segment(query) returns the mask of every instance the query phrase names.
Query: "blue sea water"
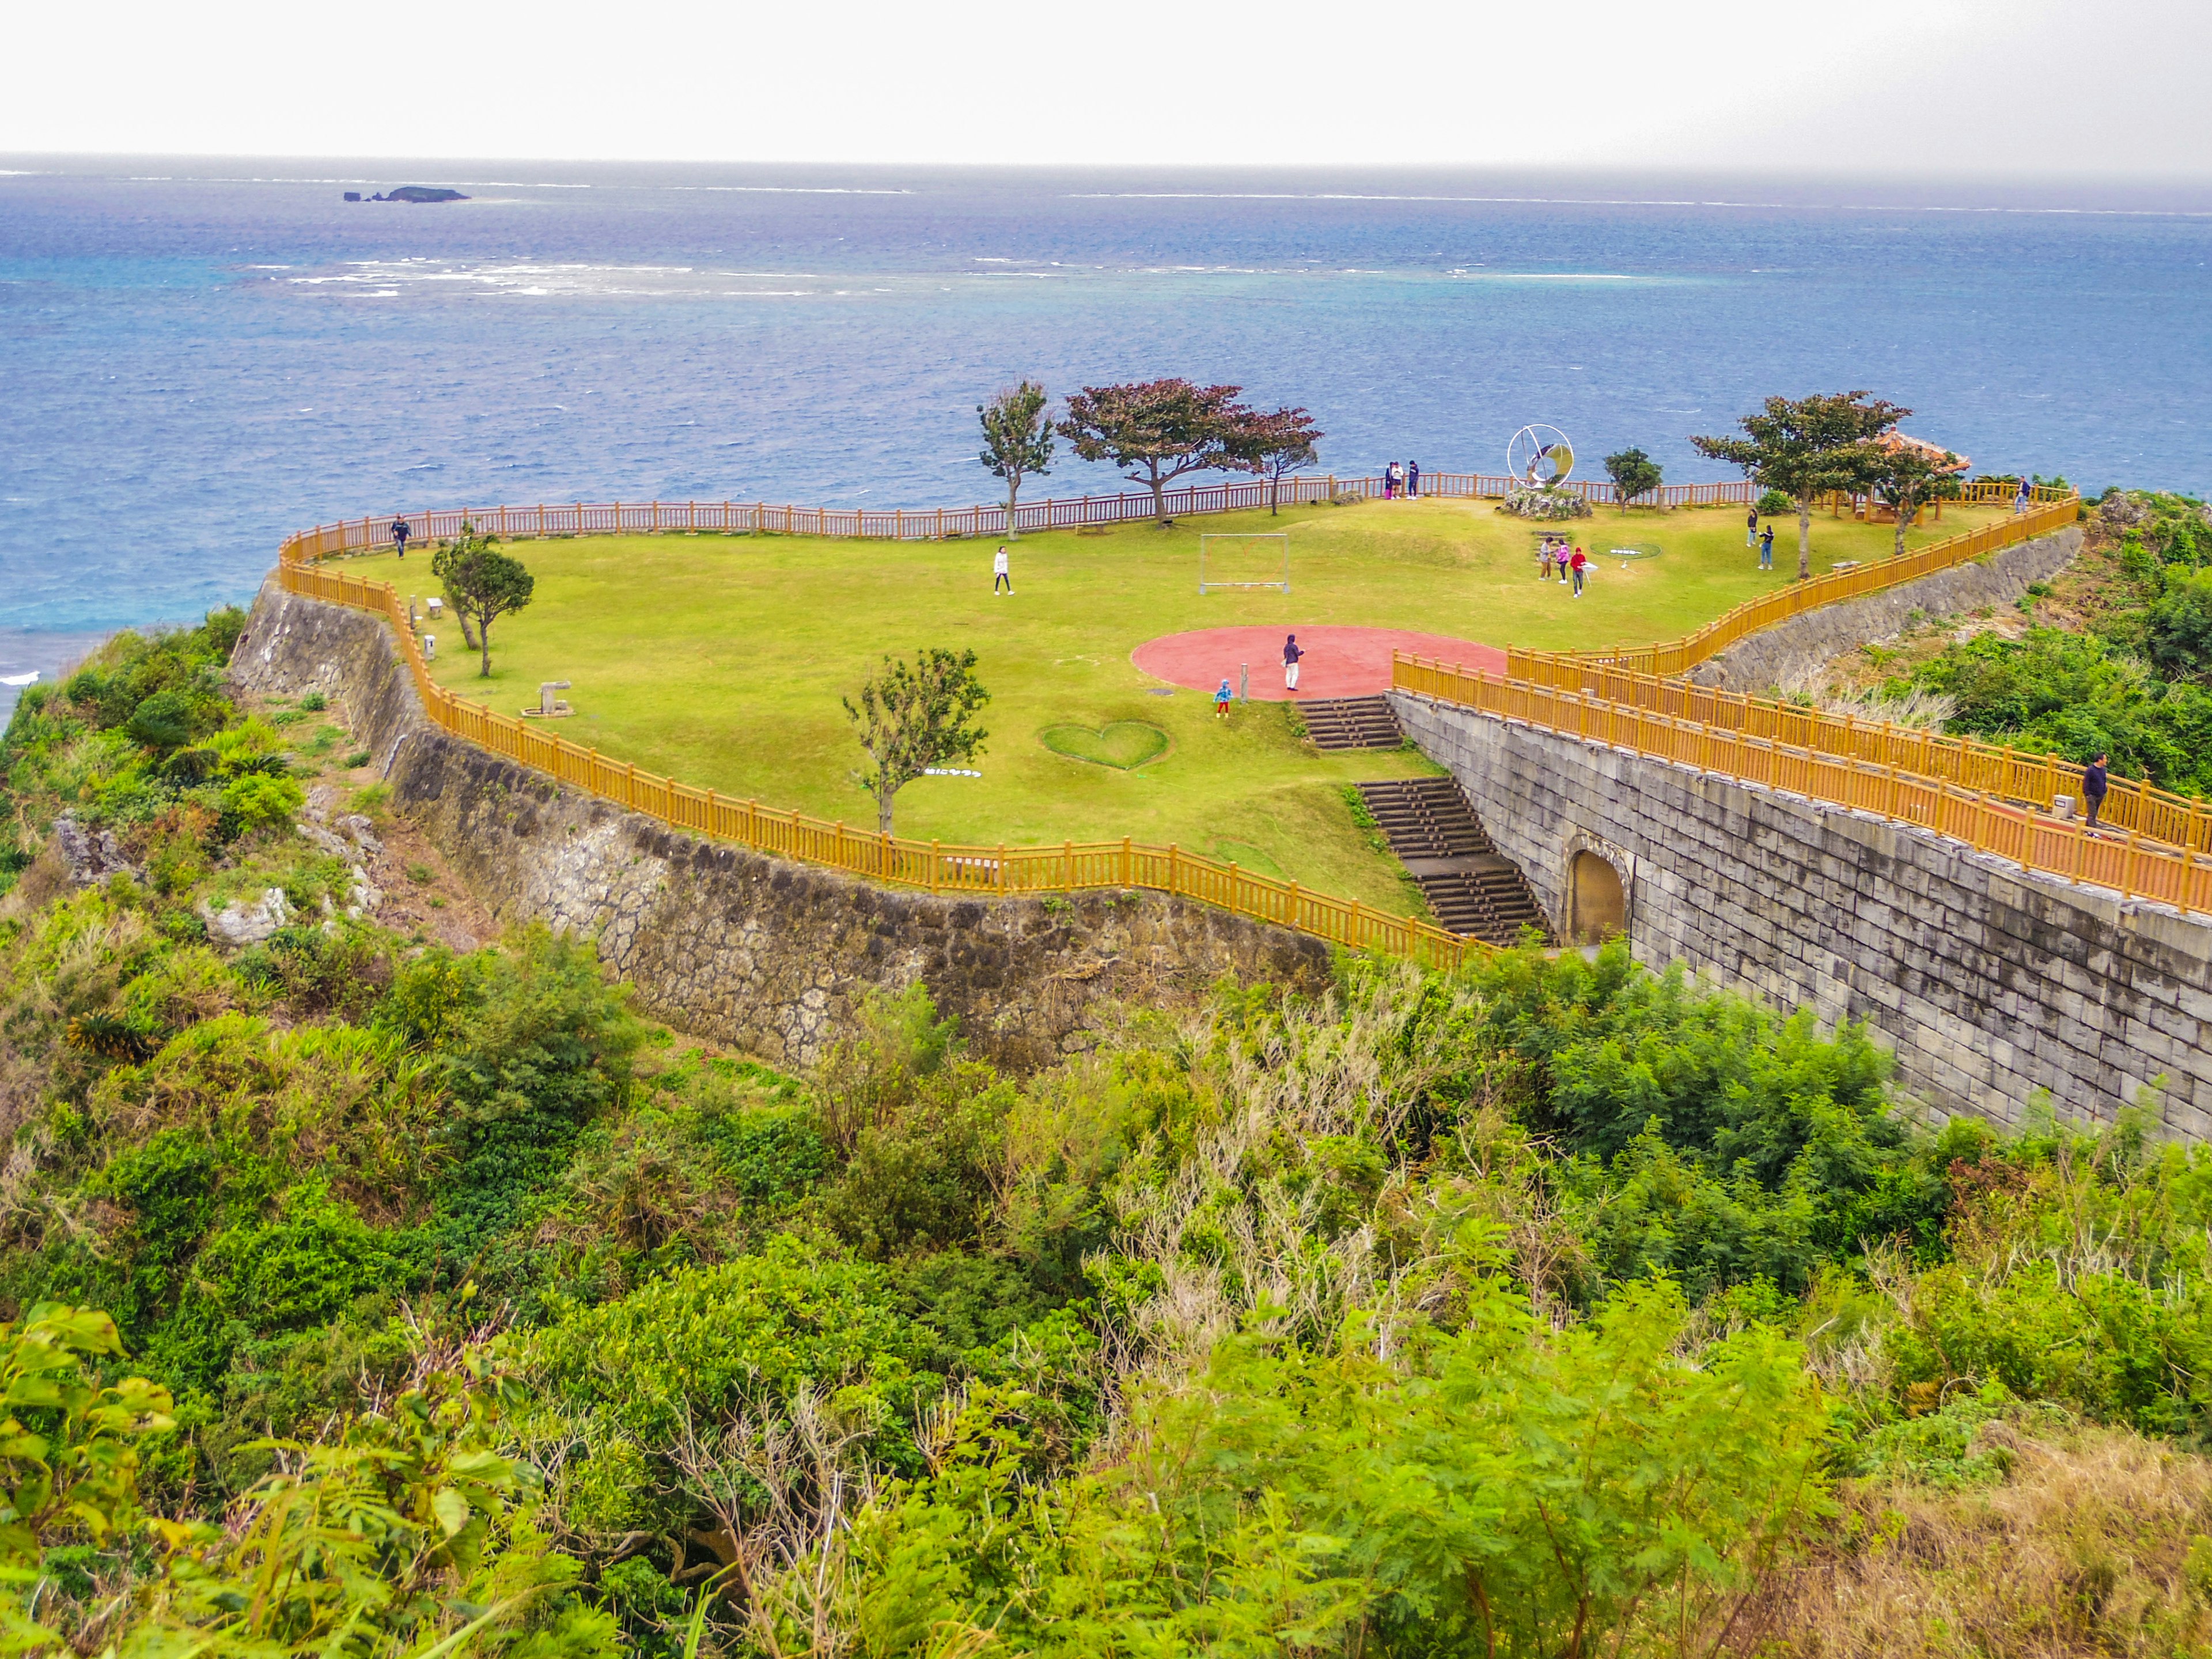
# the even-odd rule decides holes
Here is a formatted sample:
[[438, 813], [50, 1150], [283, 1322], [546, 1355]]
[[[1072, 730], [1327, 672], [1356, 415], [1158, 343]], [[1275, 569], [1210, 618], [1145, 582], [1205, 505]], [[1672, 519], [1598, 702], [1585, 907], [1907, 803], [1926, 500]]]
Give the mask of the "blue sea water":
[[[1678, 482], [1719, 476], [1687, 447], [1773, 393], [1867, 386], [1917, 410], [1908, 428], [1971, 455], [1978, 467], [2204, 491], [2212, 481], [2212, 199], [2150, 188], [1784, 185], [1747, 180], [1311, 174], [11, 159], [0, 167], [0, 678], [66, 654], [83, 636], [249, 597], [288, 529], [364, 512], [547, 500], [731, 498], [921, 507], [991, 499], [996, 486], [975, 461], [975, 404], [1022, 374], [1051, 386], [1170, 374], [1242, 383], [1255, 399], [1308, 405], [1327, 431], [1323, 464], [1347, 472], [1412, 456], [1431, 468], [1500, 470], [1508, 436], [1527, 421], [1560, 425], [1586, 458], [1638, 443]], [[343, 203], [343, 190], [453, 184], [472, 199], [440, 207]], [[1041, 488], [1054, 494], [1116, 488], [1112, 475], [1066, 460]]]

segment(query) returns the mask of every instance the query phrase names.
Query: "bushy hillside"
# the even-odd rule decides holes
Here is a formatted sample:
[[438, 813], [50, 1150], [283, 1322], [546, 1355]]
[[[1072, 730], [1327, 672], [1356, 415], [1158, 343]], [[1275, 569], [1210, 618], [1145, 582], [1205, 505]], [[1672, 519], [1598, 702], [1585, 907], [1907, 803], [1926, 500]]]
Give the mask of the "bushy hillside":
[[2212, 792], [2212, 529], [2202, 502], [2178, 495], [2112, 489], [2084, 522], [2085, 550], [2072, 566], [2049, 582], [2035, 584], [2015, 611], [1924, 620], [1899, 640], [1867, 647], [1837, 664], [1837, 677], [1889, 714], [1908, 705], [1936, 713], [1947, 730], [2081, 763], [2109, 752], [2114, 771], [2196, 796]]
[[[471, 950], [389, 920], [344, 847], [398, 835], [373, 793], [315, 807], [347, 743], [334, 710], [236, 708], [218, 678], [236, 620], [155, 641], [131, 640], [18, 713], [3, 749], [13, 890], [0, 929], [0, 1292], [8, 1405], [0, 1542], [11, 1646], [128, 1653], [866, 1656], [1094, 1654], [2203, 1653], [2212, 1633], [2212, 1468], [2194, 1449], [2212, 1422], [2212, 1162], [2118, 1125], [2004, 1134], [1891, 1097], [1875, 1047], [1628, 962], [1522, 952], [1456, 979], [1348, 959], [1326, 998], [1224, 984], [1200, 1008], [1133, 1009], [1089, 1053], [1022, 1077], [978, 1060], [920, 990], [878, 1000], [811, 1076], [785, 1077], [636, 1018], [585, 945], [528, 931]], [[267, 936], [227, 941], [257, 906]]]

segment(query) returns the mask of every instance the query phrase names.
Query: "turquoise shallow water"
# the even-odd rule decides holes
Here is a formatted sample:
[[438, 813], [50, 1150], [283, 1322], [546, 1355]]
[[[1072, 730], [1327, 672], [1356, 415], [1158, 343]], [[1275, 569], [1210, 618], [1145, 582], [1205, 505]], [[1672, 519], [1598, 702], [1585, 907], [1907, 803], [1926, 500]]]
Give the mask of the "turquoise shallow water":
[[[988, 498], [995, 487], [975, 460], [974, 404], [1021, 373], [1062, 391], [1082, 381], [1167, 374], [1242, 382], [1255, 398], [1308, 404], [1328, 430], [1324, 464], [1351, 471], [1410, 455], [1431, 467], [1498, 468], [1511, 430], [1535, 419], [1563, 426], [1586, 458], [1640, 443], [1680, 481], [1715, 475], [1686, 446], [1773, 392], [1868, 386], [1921, 410], [1911, 425], [1990, 468], [2202, 489], [2212, 484], [2212, 217], [2154, 191], [1798, 190], [1697, 181], [684, 168], [16, 160], [0, 169], [0, 678], [21, 672], [31, 638], [191, 615], [252, 592], [285, 529], [367, 511], [490, 501], [702, 496], [930, 507]], [[474, 199], [446, 207], [343, 204], [341, 191], [409, 183], [456, 184]], [[1044, 487], [1070, 493], [1116, 487], [1111, 474], [1065, 463]]]

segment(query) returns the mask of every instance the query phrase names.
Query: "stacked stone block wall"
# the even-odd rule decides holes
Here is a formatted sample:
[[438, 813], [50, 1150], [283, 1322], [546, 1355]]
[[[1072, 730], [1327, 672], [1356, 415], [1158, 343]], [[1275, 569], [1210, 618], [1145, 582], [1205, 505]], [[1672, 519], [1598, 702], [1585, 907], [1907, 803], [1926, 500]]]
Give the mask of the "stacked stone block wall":
[[2071, 526], [1896, 587], [1814, 610], [1753, 635], [1692, 669], [1686, 677], [1699, 684], [1757, 694], [1814, 672], [1835, 657], [1869, 641], [1890, 637], [1905, 630], [1916, 614], [1945, 616], [2014, 605], [2033, 582], [2046, 580], [2069, 564], [2080, 552], [2082, 535], [2079, 526]]
[[2212, 1134], [2212, 927], [2203, 919], [2035, 874], [1930, 833], [1399, 692], [1392, 696], [1406, 732], [1460, 781], [1500, 850], [1517, 863], [1559, 927], [1568, 923], [1570, 871], [1578, 851], [1597, 852], [1621, 875], [1633, 954], [1656, 969], [1676, 962], [1778, 1006], [1812, 1008], [1824, 1023], [1863, 1019], [1895, 1053], [1899, 1085], [1935, 1109], [2014, 1123], [2037, 1090], [2049, 1090], [2062, 1115], [2106, 1121], [2156, 1079], [2166, 1132], [2195, 1140]]

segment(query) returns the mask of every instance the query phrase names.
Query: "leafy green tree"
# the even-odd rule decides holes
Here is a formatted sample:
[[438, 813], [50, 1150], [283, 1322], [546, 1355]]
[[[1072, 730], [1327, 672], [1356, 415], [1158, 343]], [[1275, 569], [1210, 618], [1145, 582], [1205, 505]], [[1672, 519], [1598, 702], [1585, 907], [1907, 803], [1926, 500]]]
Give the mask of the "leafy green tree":
[[1616, 489], [1617, 501], [1624, 511], [1633, 500], [1658, 489], [1662, 482], [1662, 470], [1639, 447], [1631, 447], [1606, 457], [1604, 465]]
[[521, 562], [497, 550], [495, 536], [478, 533], [465, 523], [459, 536], [441, 543], [433, 556], [433, 573], [441, 580], [447, 600], [462, 623], [465, 639], [482, 653], [481, 677], [489, 677], [489, 629], [497, 617], [527, 606], [533, 594], [534, 577]]
[[1024, 378], [1015, 387], [1000, 390], [988, 403], [976, 406], [986, 442], [979, 459], [993, 475], [1004, 480], [1007, 487], [1006, 534], [1009, 539], [1018, 539], [1018, 503], [1021, 484], [1028, 475], [1044, 476], [1048, 471], [1054, 447], [1054, 429], [1046, 412], [1049, 397], [1043, 387]]
[[880, 834], [893, 834], [893, 803], [898, 791], [932, 768], [971, 758], [981, 750], [988, 732], [968, 722], [991, 697], [975, 676], [975, 653], [927, 648], [918, 653], [913, 665], [884, 655], [882, 672], [861, 686], [857, 706], [850, 697], [842, 701], [874, 767], [858, 780], [878, 801]]
[[2169, 581], [2163, 594], [2150, 606], [2147, 619], [2147, 644], [2153, 665], [2163, 674], [2174, 678], [2200, 678], [2212, 672], [2212, 578], [2201, 574], [2182, 577], [2178, 571]]
[[1871, 461], [1864, 481], [1873, 496], [1894, 511], [1896, 520], [1893, 556], [1904, 554], [1907, 530], [1920, 510], [1931, 501], [1957, 498], [1961, 493], [1960, 476], [1964, 464], [1952, 453], [1935, 453], [1915, 444], [1900, 442], [1876, 447], [1878, 457]]
[[1267, 414], [1255, 414], [1243, 422], [1236, 445], [1250, 468], [1270, 480], [1270, 516], [1278, 514], [1280, 482], [1287, 475], [1316, 465], [1318, 441], [1326, 435], [1304, 407], [1285, 407]]
[[1167, 522], [1164, 489], [1176, 479], [1200, 471], [1256, 471], [1259, 465], [1241, 446], [1247, 441], [1255, 412], [1237, 399], [1242, 387], [1231, 385], [1197, 386], [1185, 379], [1170, 378], [1146, 382], [1085, 387], [1067, 399], [1066, 414], [1056, 428], [1082, 459], [1120, 467], [1131, 481], [1144, 483], [1154, 495], [1156, 520]]
[[1695, 436], [1690, 441], [1702, 455], [1740, 466], [1760, 487], [1778, 490], [1795, 500], [1799, 517], [1799, 580], [1810, 576], [1809, 537], [1812, 503], [1817, 496], [1832, 491], [1861, 489], [1880, 458], [1872, 441], [1890, 430], [1912, 412], [1862, 390], [1837, 394], [1817, 394], [1799, 399], [1768, 397], [1761, 412], [1741, 418], [1742, 436]]

